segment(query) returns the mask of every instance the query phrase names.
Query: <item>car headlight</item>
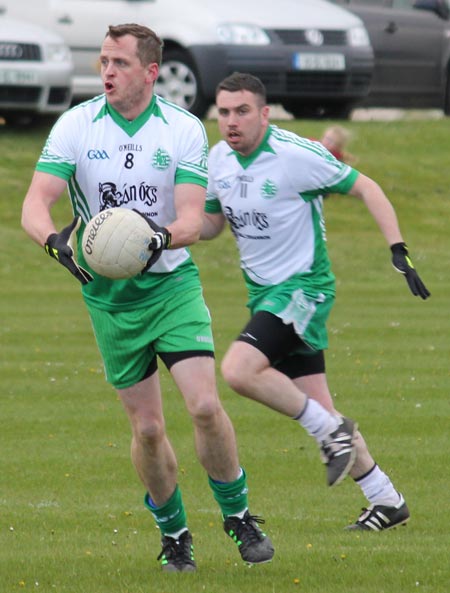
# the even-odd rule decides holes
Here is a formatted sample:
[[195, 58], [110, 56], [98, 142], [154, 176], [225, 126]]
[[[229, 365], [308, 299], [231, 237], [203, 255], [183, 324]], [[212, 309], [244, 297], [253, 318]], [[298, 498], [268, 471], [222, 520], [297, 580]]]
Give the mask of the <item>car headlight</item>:
[[63, 62], [67, 62], [71, 60], [71, 54], [70, 50], [66, 45], [62, 44], [50, 44], [45, 47], [45, 54], [48, 61], [61, 63]]
[[366, 46], [370, 46], [370, 41], [369, 36], [366, 29], [362, 26], [352, 27], [348, 32], [348, 39], [350, 46], [357, 47]]
[[258, 26], [249, 24], [229, 23], [219, 24], [217, 28], [217, 32], [219, 43], [237, 45], [235, 44], [246, 45], [266, 45], [270, 44], [270, 39], [266, 32]]

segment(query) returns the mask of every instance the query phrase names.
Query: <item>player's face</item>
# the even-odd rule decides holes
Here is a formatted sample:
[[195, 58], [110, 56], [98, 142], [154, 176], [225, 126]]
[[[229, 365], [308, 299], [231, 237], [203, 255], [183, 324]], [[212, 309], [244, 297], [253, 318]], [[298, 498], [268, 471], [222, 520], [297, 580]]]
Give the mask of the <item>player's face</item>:
[[218, 111], [218, 123], [220, 132], [222, 136], [232, 149], [245, 156], [251, 154], [260, 144], [266, 132], [269, 122], [269, 107], [261, 103], [261, 98], [253, 93], [247, 90], [232, 92], [220, 90], [216, 98], [216, 103]]
[[108, 103], [126, 118], [131, 120], [138, 116], [148, 105], [152, 95], [154, 83], [158, 74], [158, 66], [155, 62], [144, 67], [137, 54], [137, 39], [131, 35], [125, 35], [115, 40], [108, 36], [104, 40], [101, 51], [100, 60], [101, 75]]

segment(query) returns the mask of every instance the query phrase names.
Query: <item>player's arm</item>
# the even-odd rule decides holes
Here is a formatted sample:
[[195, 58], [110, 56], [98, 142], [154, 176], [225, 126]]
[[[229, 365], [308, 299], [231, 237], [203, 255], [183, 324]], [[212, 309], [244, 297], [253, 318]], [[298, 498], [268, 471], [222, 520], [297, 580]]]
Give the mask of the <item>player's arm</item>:
[[171, 235], [171, 248], [177, 248], [187, 246], [197, 242], [199, 239], [202, 226], [203, 214], [206, 195], [206, 191], [204, 187], [200, 185], [188, 183], [182, 183], [175, 186], [174, 194], [176, 218], [167, 228]]
[[382, 233], [389, 245], [395, 244], [403, 241], [396, 214], [394, 209], [391, 203], [379, 185], [372, 179], [360, 173], [349, 193], [354, 196], [363, 200], [366, 206], [379, 227]]
[[66, 188], [66, 182], [60, 178], [50, 174], [36, 171], [33, 176], [31, 183], [23, 203], [22, 210], [22, 226], [26, 233], [38, 244], [44, 248], [48, 236], [56, 231], [51, 215], [51, 209], [61, 196]]
[[38, 245], [45, 248], [47, 254], [69, 270], [82, 284], [86, 284], [93, 279], [90, 273], [78, 265], [74, 257], [73, 244], [75, 234], [82, 220], [76, 216], [72, 222], [60, 232], [57, 232], [51, 216], [51, 210], [53, 206], [60, 198], [66, 187], [66, 181], [54, 175], [42, 172], [35, 172], [23, 203], [21, 224], [24, 230]]
[[410, 258], [408, 250], [401, 233], [395, 211], [391, 203], [379, 185], [372, 179], [362, 174], [359, 174], [352, 188], [348, 193], [358, 198], [363, 200], [366, 206], [379, 227], [383, 235], [391, 248], [393, 266], [399, 272], [405, 275], [409, 287], [411, 291], [415, 296], [419, 295], [422, 299], [426, 299], [430, 294], [418, 275]]
[[186, 183], [176, 184], [174, 191], [174, 201], [176, 213], [176, 219], [166, 227], [161, 227], [150, 218], [136, 210], [135, 211], [146, 219], [153, 232], [149, 247], [152, 253], [143, 271], [143, 273], [150, 269], [158, 260], [165, 249], [174, 248], [179, 248], [191, 245], [199, 240], [202, 222], [202, 216], [205, 200], [206, 192], [204, 187], [196, 184]]
[[203, 222], [201, 231], [200, 235], [200, 239], [205, 240], [209, 240], [214, 238], [220, 234], [223, 230], [225, 226], [226, 219], [223, 213], [211, 213], [203, 212]]

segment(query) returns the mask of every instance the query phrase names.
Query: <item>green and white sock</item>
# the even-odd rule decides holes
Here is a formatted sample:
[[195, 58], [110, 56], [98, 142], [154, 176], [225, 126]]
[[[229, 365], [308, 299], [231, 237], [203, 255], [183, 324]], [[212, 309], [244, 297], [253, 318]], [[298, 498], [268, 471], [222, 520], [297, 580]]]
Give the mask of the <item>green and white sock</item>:
[[179, 534], [187, 529], [187, 520], [181, 493], [178, 484], [169, 500], [160, 507], [155, 506], [148, 493], [145, 495], [144, 502], [145, 506], [150, 510], [162, 534], [174, 537], [174, 534]]
[[232, 516], [243, 516], [248, 507], [248, 489], [245, 471], [241, 468], [240, 476], [234, 481], [226, 483], [216, 481], [209, 477], [209, 484], [213, 492], [215, 500], [217, 501], [221, 510], [223, 517]]

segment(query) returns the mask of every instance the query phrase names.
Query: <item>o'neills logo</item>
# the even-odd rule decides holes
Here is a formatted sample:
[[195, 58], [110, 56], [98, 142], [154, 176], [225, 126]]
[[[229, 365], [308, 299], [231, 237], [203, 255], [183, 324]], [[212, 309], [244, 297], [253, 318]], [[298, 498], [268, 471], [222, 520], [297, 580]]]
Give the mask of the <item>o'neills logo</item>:
[[89, 232], [84, 245], [84, 250], [88, 255], [92, 255], [94, 242], [99, 230], [101, 226], [107, 219], [113, 215], [112, 211], [107, 210], [99, 213], [89, 224]]

